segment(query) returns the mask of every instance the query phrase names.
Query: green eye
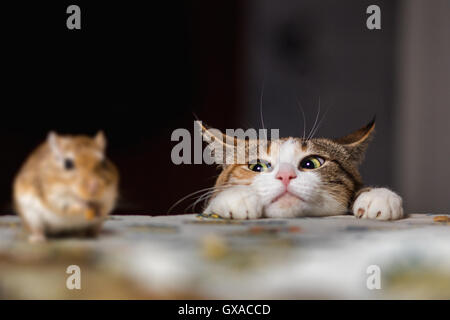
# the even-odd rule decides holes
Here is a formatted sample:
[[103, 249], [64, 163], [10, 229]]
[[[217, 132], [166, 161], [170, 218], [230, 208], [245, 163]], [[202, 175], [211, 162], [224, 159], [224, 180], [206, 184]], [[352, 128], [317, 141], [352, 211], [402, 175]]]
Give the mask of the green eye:
[[300, 164], [300, 168], [308, 170], [316, 169], [320, 167], [324, 164], [325, 160], [323, 158], [316, 156], [309, 156], [301, 161]]
[[271, 164], [268, 162], [260, 160], [257, 160], [257, 162], [248, 164], [248, 168], [253, 171], [258, 172], [265, 172], [271, 169]]

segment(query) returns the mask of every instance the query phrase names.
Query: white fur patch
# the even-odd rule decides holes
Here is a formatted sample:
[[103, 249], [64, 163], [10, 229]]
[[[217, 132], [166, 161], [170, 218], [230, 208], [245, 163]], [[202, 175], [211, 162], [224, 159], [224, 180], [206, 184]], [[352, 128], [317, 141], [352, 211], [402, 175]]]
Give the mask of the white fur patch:
[[396, 220], [402, 218], [404, 214], [402, 204], [402, 198], [397, 194], [386, 188], [375, 188], [365, 192], [361, 193], [355, 201], [353, 207], [353, 212], [356, 217], [367, 219], [390, 220]]
[[90, 220], [85, 219], [84, 215], [62, 216], [54, 213], [44, 206], [39, 198], [34, 195], [29, 193], [25, 193], [17, 197], [17, 203], [25, 220], [32, 230], [39, 230], [44, 233], [49, 232], [57, 232], [91, 226], [99, 222], [101, 218], [98, 218]]
[[291, 139], [286, 140], [281, 146], [279, 150], [278, 161], [276, 162], [281, 163], [289, 163], [296, 165], [296, 164], [292, 162], [297, 158], [298, 154], [298, 146], [295, 140]]
[[256, 219], [262, 217], [262, 207], [261, 202], [256, 193], [252, 191], [252, 189], [246, 186], [235, 186], [227, 189], [217, 194], [212, 200], [206, 209], [204, 213], [215, 213], [225, 218], [240, 219]]

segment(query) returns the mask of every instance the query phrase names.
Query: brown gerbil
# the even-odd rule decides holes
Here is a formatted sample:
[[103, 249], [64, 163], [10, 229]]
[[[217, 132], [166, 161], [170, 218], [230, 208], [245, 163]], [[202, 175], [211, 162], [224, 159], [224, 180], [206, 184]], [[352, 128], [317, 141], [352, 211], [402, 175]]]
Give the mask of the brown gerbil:
[[118, 191], [119, 174], [114, 164], [105, 157], [106, 140], [104, 135], [101, 131], [93, 138], [82, 136], [66, 136], [58, 135], [54, 132], [50, 132], [45, 142], [40, 145], [28, 158], [20, 170], [14, 181], [13, 189], [15, 206], [30, 234], [29, 238], [31, 242], [43, 241], [50, 235], [81, 233], [95, 236], [99, 231], [104, 220], [114, 207]]

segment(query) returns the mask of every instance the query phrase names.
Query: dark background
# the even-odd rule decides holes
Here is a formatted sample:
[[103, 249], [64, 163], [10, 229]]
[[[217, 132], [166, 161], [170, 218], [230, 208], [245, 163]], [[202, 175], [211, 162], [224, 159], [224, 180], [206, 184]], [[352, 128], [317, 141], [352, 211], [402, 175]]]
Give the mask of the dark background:
[[[240, 6], [237, 1], [225, 1], [213, 5], [207, 1], [189, 2], [156, 2], [145, 5], [140, 2], [80, 1], [51, 4], [41, 1], [6, 6], [2, 9], [7, 19], [2, 21], [3, 60], [2, 121], [0, 137], [4, 152], [1, 162], [0, 201], [2, 213], [11, 213], [11, 186], [13, 178], [26, 157], [36, 145], [45, 139], [47, 132], [95, 134], [96, 130], [103, 129], [108, 137], [108, 154], [121, 170], [121, 196], [116, 213], [153, 214], [165, 213], [173, 203], [184, 195], [213, 182], [209, 177], [217, 173], [215, 168], [206, 166], [173, 166], [170, 155], [173, 144], [170, 139], [172, 131], [180, 127], [193, 129], [194, 113], [217, 126], [234, 126], [238, 108], [236, 103], [237, 71], [237, 50]], [[81, 30], [67, 30], [66, 25], [66, 7], [75, 3], [81, 7]]]
[[[165, 214], [170, 206], [184, 196], [199, 189], [212, 186], [219, 171], [212, 165], [173, 165], [169, 153], [175, 144], [169, 140], [175, 128], [186, 128], [192, 132], [194, 115], [218, 129], [260, 127], [260, 98], [264, 88], [263, 111], [267, 128], [280, 128], [281, 135], [302, 135], [303, 123], [296, 100], [300, 100], [305, 112], [309, 131], [317, 112], [320, 98], [322, 111], [329, 110], [317, 135], [338, 136], [358, 128], [377, 115], [377, 136], [370, 148], [362, 172], [367, 184], [384, 185], [396, 184], [392, 158], [395, 153], [395, 131], [397, 74], [395, 69], [399, 22], [404, 11], [397, 1], [241, 1], [237, 0], [174, 2], [101, 1], [77, 1], [48, 4], [43, 1], [2, 5], [2, 118], [0, 136], [3, 153], [0, 163], [0, 214], [11, 213], [11, 183], [21, 164], [32, 149], [46, 137], [47, 132], [95, 134], [96, 130], [103, 129], [108, 137], [108, 154], [121, 170], [121, 198], [115, 213], [128, 214]], [[366, 7], [375, 3], [382, 8], [382, 30], [371, 31], [366, 28]], [[67, 30], [66, 25], [66, 9], [71, 3], [81, 6], [81, 30]], [[173, 213], [182, 213], [194, 199], [187, 199], [174, 208]]]

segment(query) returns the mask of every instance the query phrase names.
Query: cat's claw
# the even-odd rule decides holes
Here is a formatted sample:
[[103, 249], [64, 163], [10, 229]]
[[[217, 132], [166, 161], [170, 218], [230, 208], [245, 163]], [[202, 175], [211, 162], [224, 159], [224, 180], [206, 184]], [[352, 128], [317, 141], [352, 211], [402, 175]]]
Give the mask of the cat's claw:
[[363, 192], [358, 196], [353, 205], [353, 212], [356, 218], [384, 220], [394, 220], [401, 219], [403, 216], [402, 198], [397, 194], [386, 188], [374, 188], [364, 192]]
[[224, 218], [231, 219], [256, 219], [262, 217], [262, 207], [258, 198], [253, 192], [250, 192], [244, 188], [235, 187], [221, 192], [213, 198], [204, 212], [207, 214], [215, 213]]

